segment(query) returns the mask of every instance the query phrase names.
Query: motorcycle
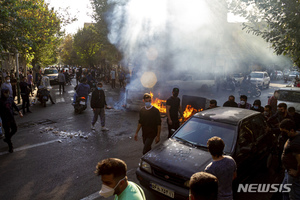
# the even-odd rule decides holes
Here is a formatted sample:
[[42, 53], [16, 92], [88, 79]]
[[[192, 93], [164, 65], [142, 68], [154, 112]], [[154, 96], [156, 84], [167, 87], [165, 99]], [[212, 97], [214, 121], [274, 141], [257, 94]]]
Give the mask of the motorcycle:
[[40, 102], [41, 102], [44, 107], [46, 107], [46, 102], [49, 100], [50, 96], [50, 90], [52, 87], [50, 86], [50, 82], [49, 77], [45, 76], [43, 76], [41, 80], [39, 87], [38, 85], [37, 97]]
[[77, 96], [76, 101], [74, 105], [75, 113], [78, 113], [79, 114], [83, 112], [87, 107], [87, 99], [84, 97], [78, 97]]
[[222, 85], [222, 89], [227, 90], [231, 90], [232, 92], [235, 91], [236, 86], [237, 84], [235, 80], [236, 79], [230, 78], [226, 78], [221, 85]]
[[261, 94], [261, 90], [256, 86], [258, 85], [254, 85], [252, 84], [248, 87], [241, 87], [239, 91], [238, 92], [239, 95], [245, 95], [249, 97], [259, 97]]

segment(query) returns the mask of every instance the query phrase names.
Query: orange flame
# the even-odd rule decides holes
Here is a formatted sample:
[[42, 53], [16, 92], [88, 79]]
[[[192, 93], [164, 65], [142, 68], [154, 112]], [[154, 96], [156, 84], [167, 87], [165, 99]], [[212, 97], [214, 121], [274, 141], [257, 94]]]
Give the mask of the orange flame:
[[196, 113], [204, 110], [202, 108], [197, 110], [198, 109], [193, 108], [191, 105], [187, 105], [186, 108], [183, 113], [184, 121], [186, 121], [188, 119]]
[[155, 107], [161, 112], [159, 113], [166, 113], [166, 100], [163, 100], [156, 98], [154, 100], [153, 95], [153, 94], [150, 90], [151, 100], [151, 104]]

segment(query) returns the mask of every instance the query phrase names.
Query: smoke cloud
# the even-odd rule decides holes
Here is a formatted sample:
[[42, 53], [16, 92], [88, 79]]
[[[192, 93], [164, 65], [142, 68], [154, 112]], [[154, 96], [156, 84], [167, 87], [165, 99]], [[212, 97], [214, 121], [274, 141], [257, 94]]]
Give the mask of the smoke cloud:
[[240, 25], [227, 22], [227, 6], [225, 1], [211, 0], [189, 0], [185, 1], [179, 0], [110, 0], [109, 3], [114, 6], [107, 15], [107, 20], [109, 24], [109, 40], [124, 54], [123, 65], [130, 66], [141, 74], [147, 71], [152, 71], [157, 75], [158, 81], [164, 79], [173, 78], [177, 75], [188, 72], [197, 75], [209, 72], [224, 75], [235, 72], [248, 72], [250, 66], [258, 64], [265, 65], [271, 65], [283, 59], [274, 55], [265, 41], [259, 37], [245, 33]]

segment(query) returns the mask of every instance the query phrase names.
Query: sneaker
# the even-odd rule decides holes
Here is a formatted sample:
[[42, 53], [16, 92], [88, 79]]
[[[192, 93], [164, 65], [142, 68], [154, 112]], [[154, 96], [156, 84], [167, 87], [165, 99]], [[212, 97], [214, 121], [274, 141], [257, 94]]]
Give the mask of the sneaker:
[[104, 126], [100, 129], [103, 131], [108, 131], [109, 129]]
[[91, 129], [94, 130], [95, 130], [95, 129], [94, 125], [91, 125]]

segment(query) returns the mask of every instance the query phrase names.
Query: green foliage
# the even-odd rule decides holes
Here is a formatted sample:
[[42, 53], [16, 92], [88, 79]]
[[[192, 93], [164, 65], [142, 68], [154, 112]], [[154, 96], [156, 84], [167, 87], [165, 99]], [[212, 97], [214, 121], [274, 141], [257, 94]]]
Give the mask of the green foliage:
[[272, 45], [274, 52], [278, 55], [287, 55], [293, 59], [294, 63], [298, 66], [300, 66], [300, 1], [296, 0], [257, 0], [253, 1], [241, 0], [232, 0], [229, 5], [229, 10], [233, 13], [244, 17], [249, 21], [243, 24], [245, 29], [250, 33], [260, 36]]
[[34, 67], [37, 62], [42, 65], [46, 65], [55, 60], [56, 48], [60, 41], [59, 39], [60, 35], [61, 19], [57, 17], [57, 13], [53, 9], [49, 9], [47, 4], [42, 0], [2, 0], [0, 3], [0, 51], [8, 51], [13, 52], [16, 50], [23, 54], [30, 54], [25, 58], [31, 58], [27, 61], [31, 60]]
[[74, 48], [76, 52], [79, 59], [79, 64], [84, 65], [92, 66], [97, 63], [96, 62], [97, 59], [95, 55], [100, 50], [101, 46], [101, 44], [99, 40], [99, 35], [97, 31], [95, 29], [94, 25], [90, 25], [90, 26], [84, 28], [78, 31], [74, 36]]

